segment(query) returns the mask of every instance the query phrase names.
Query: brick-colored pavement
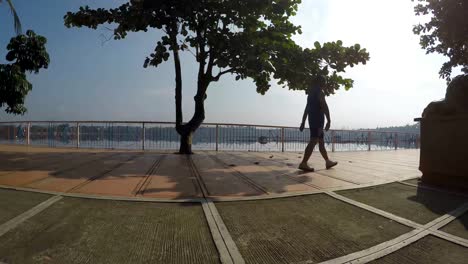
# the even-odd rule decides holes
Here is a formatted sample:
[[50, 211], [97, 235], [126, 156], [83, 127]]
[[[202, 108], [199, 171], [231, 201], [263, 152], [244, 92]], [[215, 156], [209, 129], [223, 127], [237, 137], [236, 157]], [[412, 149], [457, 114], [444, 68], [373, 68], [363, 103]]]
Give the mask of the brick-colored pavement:
[[[227, 197], [262, 196], [350, 187], [381, 182], [401, 180], [420, 176], [418, 169], [418, 150], [358, 152], [340, 152], [330, 153], [331, 158], [340, 162], [337, 167], [327, 170], [318, 152], [314, 153], [311, 162], [317, 172], [305, 173], [296, 169], [303, 154], [297, 153], [215, 152], [202, 151], [190, 157], [170, 153], [156, 152], [121, 151], [45, 148], [17, 146], [0, 146], [0, 185], [69, 193], [133, 197], [137, 196], [172, 199], [202, 197], [202, 187], [207, 191], [208, 196]], [[199, 177], [202, 186], [196, 181]]]

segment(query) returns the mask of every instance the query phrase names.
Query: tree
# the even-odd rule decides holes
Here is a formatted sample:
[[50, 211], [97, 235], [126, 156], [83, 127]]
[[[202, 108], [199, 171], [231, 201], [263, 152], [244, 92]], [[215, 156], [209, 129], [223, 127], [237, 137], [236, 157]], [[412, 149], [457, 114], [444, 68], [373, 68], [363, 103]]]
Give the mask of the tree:
[[[343, 72], [346, 67], [365, 62], [369, 59], [368, 53], [358, 45], [343, 48], [341, 41], [322, 44], [316, 43], [315, 49], [303, 49], [290, 38], [295, 34], [301, 33], [300, 27], [293, 24], [288, 19], [296, 14], [300, 0], [185, 0], [161, 0], [157, 1], [145, 0], [132, 0], [118, 7], [110, 9], [82, 7], [76, 13], [68, 12], [64, 18], [66, 27], [86, 27], [94, 29], [103, 24], [117, 25], [113, 31], [114, 39], [124, 39], [128, 32], [146, 31], [152, 28], [158, 29], [163, 33], [154, 50], [144, 62], [144, 67], [152, 66], [157, 67], [172, 55], [175, 69], [176, 130], [181, 136], [180, 154], [191, 154], [191, 137], [205, 119], [204, 101], [207, 97], [207, 89], [211, 83], [219, 81], [221, 77], [227, 74], [235, 75], [236, 80], [250, 78], [256, 83], [257, 92], [264, 94], [270, 87], [270, 82], [272, 78], [290, 89], [306, 89], [308, 84], [318, 76], [323, 75], [327, 82], [327, 94], [342, 86], [348, 89], [352, 87], [352, 80], [341, 77], [338, 73]], [[194, 98], [196, 111], [188, 123], [183, 123], [182, 106], [182, 77], [180, 52], [189, 51], [198, 63], [197, 91]]]
[[[14, 21], [14, 26], [16, 34], [19, 35], [22, 33], [22, 28], [21, 23], [16, 11], [11, 0], [6, 0], [6, 1], [8, 4], [12, 13]], [[1, 3], [4, 1], [0, 0], [0, 4]]]
[[415, 34], [420, 35], [420, 46], [429, 53], [439, 53], [448, 57], [449, 61], [445, 62], [439, 71], [440, 77], [450, 81], [452, 69], [458, 66], [462, 66], [462, 71], [468, 74], [468, 0], [415, 0], [419, 3], [415, 7], [415, 13], [419, 16], [431, 15], [430, 19], [428, 22], [414, 26], [413, 31]]
[[24, 106], [24, 101], [26, 96], [32, 89], [32, 84], [28, 82], [26, 73], [38, 73], [40, 69], [48, 67], [49, 61], [49, 56], [45, 48], [46, 38], [36, 34], [32, 31], [28, 30], [25, 35], [19, 35], [11, 39], [7, 47], [9, 51], [6, 56], [6, 60], [11, 64], [0, 64], [0, 107], [6, 106], [5, 112], [15, 114], [24, 114], [27, 110]]

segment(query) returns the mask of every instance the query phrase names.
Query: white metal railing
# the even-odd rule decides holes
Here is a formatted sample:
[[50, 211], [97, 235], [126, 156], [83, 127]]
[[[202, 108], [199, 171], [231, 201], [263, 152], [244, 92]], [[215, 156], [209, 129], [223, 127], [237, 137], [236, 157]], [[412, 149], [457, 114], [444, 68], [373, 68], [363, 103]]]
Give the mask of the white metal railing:
[[[0, 143], [7, 144], [41, 145], [51, 147], [65, 147], [88, 148], [162, 150], [173, 150], [179, 148], [179, 137], [174, 128], [174, 123], [170, 122], [135, 121], [20, 121], [16, 122], [0, 122]], [[303, 151], [309, 139], [308, 129], [301, 133], [297, 127], [243, 124], [205, 123], [195, 133], [193, 139], [193, 149], [209, 150], [278, 151]], [[386, 132], [367, 130], [329, 130], [325, 135], [326, 146], [329, 151], [384, 150], [403, 148], [419, 148], [419, 134], [411, 133]]]

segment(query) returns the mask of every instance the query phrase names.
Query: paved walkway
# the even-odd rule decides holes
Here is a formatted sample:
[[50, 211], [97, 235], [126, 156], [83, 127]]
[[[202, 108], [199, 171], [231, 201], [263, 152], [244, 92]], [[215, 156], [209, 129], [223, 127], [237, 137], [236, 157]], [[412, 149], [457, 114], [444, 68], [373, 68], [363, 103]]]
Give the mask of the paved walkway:
[[421, 185], [418, 181], [418, 152], [413, 150], [332, 153], [331, 157], [340, 163], [335, 169], [325, 170], [323, 162], [316, 156], [311, 160], [317, 171], [313, 173], [299, 173], [295, 168], [302, 155], [297, 153], [201, 152], [189, 158], [168, 153], [27, 148], [3, 146], [0, 155], [0, 263], [267, 263], [455, 263], [465, 263], [468, 258], [468, 195]]
[[305, 173], [296, 169], [303, 154], [299, 153], [222, 152], [207, 152], [201, 151], [190, 157], [170, 153], [146, 152], [80, 150], [69, 149], [32, 148], [13, 146], [0, 146], [0, 185], [44, 191], [75, 194], [174, 199], [200, 198], [204, 197], [221, 198], [261, 197], [283, 195], [321, 190], [333, 190], [339, 188], [351, 188], [365, 185], [409, 179], [420, 176], [418, 169], [418, 150], [358, 152], [340, 152], [330, 153], [331, 158], [340, 163], [336, 168], [326, 170], [324, 164], [317, 151], [310, 160], [317, 172]]

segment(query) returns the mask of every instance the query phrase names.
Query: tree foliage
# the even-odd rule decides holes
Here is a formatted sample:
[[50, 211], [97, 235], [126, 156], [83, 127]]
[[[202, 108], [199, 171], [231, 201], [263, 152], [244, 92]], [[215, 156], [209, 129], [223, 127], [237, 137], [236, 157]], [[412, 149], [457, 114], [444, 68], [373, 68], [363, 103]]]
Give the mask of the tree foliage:
[[[317, 41], [314, 49], [302, 49], [294, 43], [291, 38], [294, 34], [301, 33], [300, 28], [289, 21], [290, 17], [295, 15], [300, 0], [229, 0], [210, 0], [194, 1], [190, 0], [174, 1], [155, 1], [133, 0], [114, 9], [91, 9], [87, 6], [83, 7], [76, 13], [68, 12], [65, 18], [65, 24], [69, 27], [74, 26], [78, 27], [86, 26], [95, 30], [100, 24], [114, 23], [118, 25], [114, 30], [114, 39], [126, 38], [128, 32], [146, 31], [150, 28], [162, 29], [166, 34], [157, 42], [154, 52], [145, 60], [144, 67], [157, 66], [169, 59], [171, 50], [192, 50], [197, 61], [205, 66], [205, 76], [207, 81], [218, 81], [222, 74], [231, 73], [238, 79], [252, 78], [257, 86], [257, 91], [263, 94], [269, 89], [272, 73], [282, 84], [286, 83], [290, 89], [305, 89], [303, 83], [313, 74], [326, 74], [332, 88], [336, 89], [341, 85], [348, 89], [352, 87], [352, 81], [336, 75], [348, 66], [364, 63], [369, 59], [368, 53], [357, 44], [350, 47], [344, 47], [341, 41], [326, 43], [321, 46]], [[285, 74], [296, 69], [297, 63], [305, 66], [301, 74]], [[216, 68], [220, 70], [216, 74], [211, 71]], [[177, 43], [174, 42], [173, 36], [177, 37]], [[327, 64], [332, 70], [327, 70]]]
[[27, 79], [26, 73], [38, 73], [40, 69], [48, 67], [49, 61], [49, 56], [45, 48], [46, 38], [36, 34], [32, 31], [28, 30], [25, 35], [19, 35], [11, 39], [7, 46], [8, 52], [6, 56], [6, 60], [12, 63], [7, 64], [0, 64], [0, 107], [6, 107], [5, 112], [15, 114], [24, 114], [27, 110], [24, 106], [24, 101], [26, 96], [32, 89], [32, 85]]
[[277, 71], [275, 71], [274, 77], [279, 80], [279, 84], [286, 86], [293, 90], [306, 90], [311, 84], [317, 80], [322, 80], [321, 87], [327, 95], [332, 94], [342, 86], [347, 90], [352, 89], [354, 81], [351, 79], [343, 77], [339, 74], [345, 72], [346, 67], [353, 67], [358, 64], [365, 64], [369, 59], [369, 55], [365, 49], [361, 49], [359, 43], [349, 47], [344, 47], [342, 41], [339, 40], [335, 42], [326, 42], [321, 45], [318, 41], [314, 43], [314, 48], [310, 49], [303, 49], [298, 46], [293, 49], [286, 49], [286, 54], [282, 54], [277, 58], [278, 62], [274, 63], [277, 67]]
[[412, 0], [419, 2], [415, 7], [415, 14], [421, 16], [430, 15], [430, 19], [428, 22], [414, 26], [413, 31], [415, 34], [420, 35], [420, 46], [429, 53], [439, 53], [449, 58], [449, 60], [443, 64], [439, 72], [441, 78], [449, 80], [454, 67], [461, 66], [463, 72], [468, 73], [468, 0]]
[[[290, 18], [296, 14], [300, 0], [177, 0], [132, 0], [118, 7], [109, 9], [82, 7], [76, 12], [68, 12], [64, 18], [66, 27], [87, 27], [95, 30], [101, 24], [115, 25], [113, 32], [114, 39], [124, 39], [129, 32], [147, 31], [155, 28], [162, 33], [161, 38], [156, 41], [155, 49], [144, 61], [144, 67], [157, 66], [173, 57], [176, 76], [176, 130], [182, 135], [194, 132], [205, 119], [203, 102], [207, 97], [206, 91], [210, 83], [219, 81], [224, 74], [233, 74], [236, 80], [249, 78], [253, 80], [259, 93], [264, 94], [269, 90], [273, 79], [284, 86], [294, 90], [305, 90], [320, 75], [326, 80], [324, 87], [328, 95], [343, 85], [347, 90], [353, 86], [353, 81], [339, 75], [347, 67], [366, 62], [369, 58], [369, 54], [357, 44], [350, 47], [344, 47], [341, 41], [320, 44], [316, 43], [314, 49], [303, 49], [292, 40], [292, 36], [301, 33], [301, 28], [291, 23]], [[180, 64], [179, 53], [184, 51], [191, 52], [198, 64], [197, 93], [194, 98], [195, 102], [195, 114], [189, 122], [183, 124], [181, 104], [182, 92], [182, 72]]]

